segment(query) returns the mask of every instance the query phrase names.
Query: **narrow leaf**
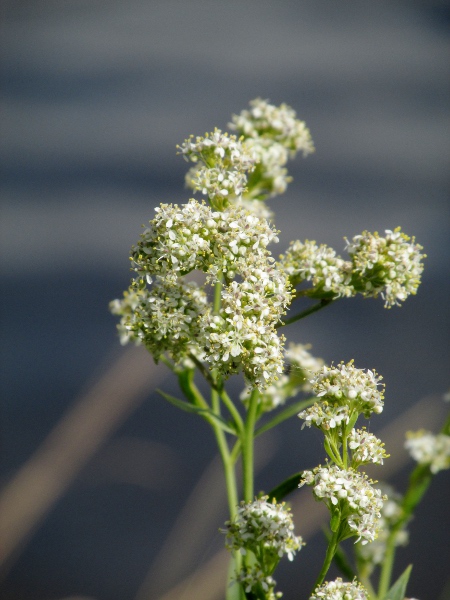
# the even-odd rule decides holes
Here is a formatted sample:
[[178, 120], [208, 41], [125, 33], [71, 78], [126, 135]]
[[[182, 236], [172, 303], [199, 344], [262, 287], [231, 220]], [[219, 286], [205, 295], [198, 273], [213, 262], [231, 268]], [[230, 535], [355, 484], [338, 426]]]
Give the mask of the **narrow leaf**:
[[270, 500], [274, 498], [278, 501], [282, 500], [286, 496], [297, 488], [300, 482], [303, 471], [296, 473], [288, 478], [276, 487], [269, 492], [268, 495]]
[[291, 417], [297, 414], [302, 410], [312, 405], [316, 400], [316, 398], [310, 398], [292, 404], [276, 415], [269, 421], [265, 424], [258, 428], [255, 432], [255, 437], [267, 431]]
[[236, 435], [236, 430], [222, 418], [209, 409], [204, 408], [200, 408], [189, 403], [176, 398], [159, 390], [157, 390], [160, 395], [169, 402], [175, 406], [187, 412], [198, 414], [210, 422], [214, 422], [214, 424], [218, 425], [226, 432]]
[[403, 573], [393, 585], [387, 593], [383, 600], [404, 600], [406, 591], [407, 583], [408, 583], [412, 567], [410, 564]]

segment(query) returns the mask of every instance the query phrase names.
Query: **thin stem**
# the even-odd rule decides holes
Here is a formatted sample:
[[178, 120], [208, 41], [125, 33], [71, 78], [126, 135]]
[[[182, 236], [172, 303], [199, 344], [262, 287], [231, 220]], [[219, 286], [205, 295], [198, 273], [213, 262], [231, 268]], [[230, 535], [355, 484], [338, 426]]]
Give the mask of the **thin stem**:
[[279, 328], [291, 324], [299, 320], [304, 318], [309, 315], [314, 313], [321, 309], [330, 304], [335, 300], [332, 299], [323, 299], [316, 304], [304, 310], [296, 315], [288, 319], [284, 318], [274, 327]]
[[393, 527], [390, 533], [387, 541], [385, 554], [380, 575], [378, 594], [379, 598], [384, 598], [390, 587], [391, 580], [396, 548], [395, 543], [397, 535], [404, 525], [411, 517], [414, 510], [421, 500], [426, 492], [432, 480], [432, 475], [428, 465], [418, 465], [412, 472], [408, 489], [405, 494], [402, 503], [403, 512], [402, 516]]
[[[238, 500], [236, 480], [233, 462], [230, 457], [230, 452], [224, 431], [217, 426], [212, 424], [224, 468], [227, 491], [227, 496], [231, 520], [235, 517]], [[216, 390], [212, 390], [211, 394], [212, 408], [215, 413], [219, 415], [220, 413], [220, 407], [218, 394]]]
[[237, 427], [239, 431], [243, 431], [244, 427], [244, 424], [241, 416], [235, 405], [223, 387], [219, 391], [220, 397], [224, 404], [227, 408], [232, 416]]
[[255, 387], [250, 396], [249, 405], [243, 435], [242, 447], [243, 475], [244, 501], [249, 502], [253, 501], [254, 489], [254, 481], [253, 483], [254, 471], [253, 465], [254, 459], [254, 432], [259, 395], [258, 391]]
[[324, 562], [318, 577], [315, 583], [312, 591], [314, 592], [318, 586], [322, 584], [333, 560], [333, 559], [338, 547], [340, 532], [341, 527], [339, 526], [330, 538]]

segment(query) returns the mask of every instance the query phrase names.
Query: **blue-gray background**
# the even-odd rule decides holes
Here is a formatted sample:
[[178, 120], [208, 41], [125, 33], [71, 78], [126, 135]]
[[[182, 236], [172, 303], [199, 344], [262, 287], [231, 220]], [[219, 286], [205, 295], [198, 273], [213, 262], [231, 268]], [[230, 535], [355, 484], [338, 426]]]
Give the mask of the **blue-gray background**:
[[[257, 96], [292, 105], [311, 130], [318, 152], [290, 165], [294, 180], [286, 195], [273, 202], [281, 235], [280, 252], [291, 239], [308, 237], [343, 250], [343, 236], [400, 226], [425, 247], [428, 258], [420, 292], [400, 309], [384, 310], [381, 301], [345, 300], [297, 326], [287, 337], [312, 344], [314, 352], [329, 361], [356, 359], [357, 366], [377, 368], [387, 384], [387, 403], [378, 428], [427, 394], [442, 394], [448, 387], [448, 157], [448, 35], [449, 5], [443, 2], [388, 1], [181, 1], [21, 0], [2, 3], [2, 16], [2, 316], [2, 476], [5, 483], [32, 454], [119, 341], [106, 305], [128, 285], [128, 250], [160, 201], [184, 203], [190, 195], [182, 186], [186, 164], [175, 153], [175, 145], [189, 135], [226, 127], [229, 117]], [[212, 437], [204, 425], [153, 397], [124, 422], [114, 436], [155, 441], [172, 449], [177, 476], [171, 484], [151, 489], [115, 481], [94, 484], [87, 468], [76, 480], [27, 545], [0, 588], [8, 600], [48, 600], [79, 593], [102, 600], [132, 599], [188, 494], [215, 451]], [[418, 539], [401, 555], [401, 566], [414, 559], [417, 564], [410, 593], [424, 600], [438, 597], [448, 563], [444, 516], [449, 494], [448, 479], [441, 473], [419, 514], [425, 524]], [[283, 443], [258, 485], [267, 489], [277, 478], [303, 467], [298, 458], [306, 451], [297, 421], [284, 429]], [[312, 578], [305, 548], [282, 585], [287, 600], [305, 595]], [[318, 441], [307, 466], [321, 459]]]

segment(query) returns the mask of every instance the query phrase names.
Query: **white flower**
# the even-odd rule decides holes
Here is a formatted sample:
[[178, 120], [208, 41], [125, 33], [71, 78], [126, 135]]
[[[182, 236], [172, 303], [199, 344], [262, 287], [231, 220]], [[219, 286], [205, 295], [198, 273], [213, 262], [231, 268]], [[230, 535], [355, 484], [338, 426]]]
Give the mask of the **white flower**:
[[299, 413], [297, 416], [305, 421], [302, 427], [302, 429], [306, 426], [311, 427], [313, 424], [324, 432], [337, 428], [343, 423], [346, 424], [349, 422], [349, 407], [345, 405], [344, 406], [336, 405], [330, 405], [326, 402], [316, 403], [312, 406]]
[[144, 344], [157, 361], [165, 351], [177, 362], [183, 360], [189, 352], [200, 353], [202, 331], [199, 324], [199, 319], [208, 309], [207, 297], [203, 289], [197, 286], [194, 282], [184, 283], [180, 281], [168, 284], [158, 278], [155, 284], [151, 290], [132, 286], [129, 291], [124, 293], [124, 300], [115, 300], [110, 305], [113, 313], [122, 316], [121, 321], [118, 327], [122, 343], [133, 341], [139, 344]]
[[289, 560], [293, 560], [295, 553], [304, 545], [301, 537], [293, 535], [294, 526], [290, 509], [286, 508], [285, 503], [268, 502], [269, 497], [265, 496], [250, 503], [241, 503], [237, 510], [237, 514], [234, 520], [226, 523], [227, 547], [231, 550], [240, 550], [244, 554], [250, 549], [256, 556], [260, 555], [260, 548], [273, 559], [277, 557], [281, 558], [285, 553]]
[[274, 600], [282, 597], [282, 592], [275, 593], [274, 590], [276, 582], [271, 575], [266, 575], [257, 565], [250, 567], [244, 567], [241, 572], [237, 575], [236, 579], [238, 582], [243, 584], [245, 592], [247, 593], [258, 590], [258, 586], [264, 590], [266, 600]]
[[305, 484], [313, 486], [313, 493], [316, 498], [324, 501], [332, 512], [334, 507], [340, 506], [341, 512], [346, 514], [348, 528], [347, 537], [358, 536], [357, 541], [362, 540], [362, 544], [373, 541], [377, 537], [384, 497], [382, 497], [380, 490], [373, 487], [367, 477], [353, 469], [341, 469], [335, 465], [329, 465], [325, 467], [320, 466], [310, 471], [304, 471], [299, 487]]
[[[316, 395], [333, 404], [347, 405], [363, 413], [367, 419], [373, 411], [379, 415], [383, 409], [384, 385], [380, 383], [382, 378], [373, 370], [363, 370], [355, 368], [352, 360], [345, 365], [342, 361], [339, 365], [329, 367], [325, 366], [317, 373], [311, 381], [313, 390]], [[381, 385], [381, 391], [377, 387]]]
[[353, 267], [353, 275], [352, 282], [356, 289], [365, 296], [371, 296], [376, 297], [380, 294], [385, 300], [385, 307], [389, 308], [394, 305], [398, 305], [410, 295], [415, 294], [420, 283], [425, 255], [421, 254], [422, 246], [416, 244], [414, 239], [401, 232], [401, 228], [397, 228], [393, 231], [385, 230], [385, 237], [380, 237], [377, 232], [372, 234], [367, 231], [354, 237], [350, 243], [347, 239], [347, 250], [352, 257]]
[[351, 583], [343, 582], [342, 578], [338, 578], [334, 581], [330, 582], [326, 582], [317, 588], [309, 600], [368, 600], [368, 594], [364, 587], [355, 579]]
[[258, 98], [250, 102], [250, 110], [244, 110], [238, 115], [233, 115], [230, 127], [248, 138], [268, 138], [281, 144], [293, 154], [301, 150], [304, 156], [314, 151], [311, 135], [304, 122], [297, 119], [295, 111], [286, 104], [282, 104], [278, 107], [271, 105], [268, 101]]
[[316, 296], [331, 295], [335, 297], [348, 297], [354, 295], [355, 291], [351, 283], [351, 263], [340, 258], [333, 249], [323, 244], [318, 246], [315, 241], [307, 240], [303, 243], [298, 240], [291, 243], [285, 255], [280, 256], [280, 266], [289, 276], [294, 286], [304, 281], [311, 281], [313, 285], [312, 295]]
[[[312, 375], [320, 369], [323, 365], [322, 359], [314, 357], [308, 350], [311, 345], [296, 344], [290, 343], [288, 348], [284, 352], [285, 360], [288, 364], [288, 372], [280, 375], [278, 379], [260, 393], [258, 402], [263, 412], [269, 412], [284, 404], [289, 399], [301, 392], [308, 392], [311, 390], [310, 379]], [[252, 387], [245, 387], [240, 397], [246, 406], [252, 390]]]
[[405, 446], [414, 460], [421, 464], [429, 465], [431, 472], [435, 474], [441, 470], [450, 468], [450, 436], [441, 433], [437, 434], [433, 434], [424, 430], [420, 430], [416, 432], [408, 432]]
[[384, 443], [374, 435], [368, 432], [365, 427], [357, 430], [353, 428], [348, 439], [348, 443], [349, 447], [352, 451], [352, 461], [354, 467], [364, 464], [371, 463], [383, 464], [385, 458], [389, 457], [386, 453], [384, 447]]
[[[377, 539], [365, 545], [359, 544], [356, 546], [359, 557], [366, 562], [374, 566], [382, 563], [385, 556], [387, 542], [391, 533], [392, 527], [396, 524], [403, 513], [401, 506], [401, 502], [402, 498], [400, 494], [396, 493], [392, 487], [385, 484], [379, 484], [378, 487], [386, 497], [381, 510], [381, 517], [379, 521], [379, 530]], [[408, 532], [403, 528], [395, 534], [394, 546], [405, 546], [408, 542]]]

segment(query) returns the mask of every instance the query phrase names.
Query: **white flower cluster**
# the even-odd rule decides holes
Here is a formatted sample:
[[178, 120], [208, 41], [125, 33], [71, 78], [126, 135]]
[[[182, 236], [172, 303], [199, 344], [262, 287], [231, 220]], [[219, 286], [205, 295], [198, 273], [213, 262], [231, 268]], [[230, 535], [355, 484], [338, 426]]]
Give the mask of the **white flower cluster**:
[[[295, 396], [301, 392], [309, 392], [311, 389], [310, 379], [323, 365], [323, 360], [312, 355], [309, 351], [310, 345], [290, 343], [288, 348], [284, 352], [285, 359], [288, 364], [288, 372], [283, 374], [260, 394], [259, 401], [261, 412], [269, 412], [284, 404], [286, 400]], [[246, 387], [241, 394], [241, 399], [246, 406], [252, 390], [251, 387]]]
[[242, 208], [231, 206], [224, 212], [214, 211], [209, 207], [192, 199], [187, 204], [180, 206], [176, 204], [162, 204], [155, 209], [156, 215], [142, 235], [137, 247], [132, 247], [132, 258], [137, 272], [142, 278], [159, 274], [165, 278], [173, 280], [196, 269], [208, 273], [214, 277], [219, 273], [230, 279], [254, 266], [267, 266], [271, 259], [269, 253], [266, 249], [269, 243], [278, 241], [276, 232], [265, 219], [259, 218]]
[[189, 136], [178, 149], [185, 159], [194, 162], [195, 166], [188, 173], [186, 179], [187, 185], [195, 190], [200, 192], [208, 197], [212, 205], [222, 209], [228, 205], [228, 199], [239, 198], [246, 189], [247, 179], [246, 173], [253, 170], [256, 159], [237, 136], [227, 134], [216, 128], [213, 133], [207, 133], [202, 137]]
[[342, 423], [347, 424], [349, 421], [349, 407], [346, 405], [331, 405], [327, 402], [323, 401], [312, 406], [299, 413], [297, 416], [305, 421], [302, 426], [302, 430], [305, 426], [310, 427], [314, 425], [325, 433], [340, 426]]
[[347, 536], [357, 536], [363, 545], [372, 541], [377, 537], [383, 502], [381, 491], [373, 487], [367, 477], [353, 469], [341, 469], [335, 465], [329, 465], [324, 467], [320, 466], [311, 471], [304, 471], [299, 487], [305, 484], [313, 486], [313, 493], [316, 498], [325, 502], [331, 512], [339, 505], [341, 515], [345, 516], [349, 530]]
[[305, 156], [315, 150], [311, 138], [310, 133], [304, 122], [298, 120], [296, 116], [296, 112], [290, 107], [284, 103], [277, 107], [264, 100], [258, 98], [250, 102], [250, 110], [244, 110], [238, 115], [233, 115], [230, 126], [246, 137], [255, 138], [261, 137], [270, 139], [279, 143], [290, 151], [295, 152], [302, 151]]
[[368, 594], [364, 587], [355, 579], [353, 582], [343, 582], [342, 578], [338, 578], [331, 582], [326, 582], [317, 588], [309, 600], [368, 600]]
[[[277, 336], [276, 326], [291, 300], [290, 284], [286, 275], [277, 269], [267, 247], [269, 243], [278, 241], [275, 230], [263, 219], [236, 205], [231, 205], [221, 213], [193, 199], [183, 206], [162, 204], [156, 210], [156, 215], [142, 235], [136, 247], [132, 248], [132, 259], [137, 278], [122, 301], [114, 301], [111, 306], [113, 312], [122, 316], [119, 328], [123, 342], [132, 341], [143, 342], [157, 360], [162, 353], [167, 352], [177, 361], [182, 361], [187, 352], [204, 353], [205, 359], [224, 376], [242, 371], [250, 384], [263, 389], [275, 381], [283, 373], [283, 336]], [[194, 270], [204, 271], [208, 284], [214, 284], [223, 277], [220, 312], [214, 313], [204, 290], [194, 284], [184, 284], [182, 277]], [[151, 291], [146, 290], [145, 283], [151, 284], [154, 278], [156, 282]]]
[[430, 471], [434, 474], [442, 470], [450, 468], [450, 436], [442, 433], [437, 434], [433, 434], [424, 430], [420, 430], [416, 432], [408, 432], [405, 446], [414, 460], [421, 464], [430, 465]]
[[293, 285], [296, 285], [304, 281], [311, 281], [314, 287], [314, 295], [321, 297], [328, 295], [335, 297], [349, 297], [355, 294], [355, 290], [351, 284], [352, 268], [351, 263], [340, 258], [333, 249], [322, 243], [319, 247], [315, 241], [307, 240], [303, 243], [298, 240], [291, 242], [285, 255], [280, 255], [280, 266], [288, 274]]
[[132, 341], [139, 344], [144, 344], [156, 360], [166, 351], [176, 362], [190, 351], [199, 352], [196, 342], [200, 337], [201, 332], [199, 319], [206, 309], [208, 304], [206, 293], [193, 282], [185, 283], [181, 281], [168, 284], [159, 278], [151, 290], [132, 286], [129, 291], [124, 293], [124, 300], [114, 300], [110, 305], [111, 311], [115, 314], [122, 316], [118, 327], [122, 344]]
[[263, 548], [265, 556], [269, 558], [269, 562], [276, 558], [281, 558], [285, 553], [291, 562], [296, 552], [304, 545], [301, 537], [293, 535], [294, 526], [290, 509], [286, 507], [284, 503], [268, 502], [268, 495], [249, 503], [241, 503], [237, 510], [237, 514], [234, 520], [226, 523], [227, 547], [231, 550], [240, 550], [242, 555], [251, 550], [258, 558], [261, 553], [260, 549]]
[[349, 447], [352, 451], [352, 466], [355, 468], [360, 465], [370, 463], [383, 464], [385, 458], [389, 457], [384, 448], [385, 444], [378, 438], [374, 435], [368, 432], [364, 426], [362, 429], [352, 429], [348, 439], [348, 443]]
[[284, 193], [291, 179], [285, 166], [289, 158], [294, 158], [297, 151], [302, 151], [304, 156], [310, 154], [314, 149], [310, 133], [303, 122], [297, 119], [295, 111], [290, 107], [284, 104], [278, 107], [273, 105], [262, 99], [251, 100], [249, 110], [244, 110], [238, 115], [233, 115], [230, 128], [237, 131], [245, 141], [245, 145], [256, 161], [255, 170], [249, 175], [248, 195], [252, 198], [263, 199]]
[[410, 295], [415, 294], [420, 283], [423, 266], [423, 259], [425, 255], [421, 254], [422, 246], [416, 244], [414, 239], [401, 232], [401, 228], [397, 228], [393, 231], [385, 230], [385, 237], [380, 237], [376, 232], [372, 234], [366, 231], [354, 237], [351, 242], [347, 241], [347, 251], [352, 256], [353, 268], [353, 283], [356, 289], [365, 296], [376, 296], [380, 295], [384, 298], [386, 307], [398, 305]]
[[282, 592], [274, 592], [276, 582], [271, 575], [265, 575], [263, 571], [257, 566], [252, 567], [244, 567], [235, 579], [239, 582], [243, 584], [245, 593], [256, 592], [259, 587], [265, 592], [265, 598], [268, 600], [275, 600], [282, 597]]
[[398, 228], [393, 231], [385, 230], [386, 237], [380, 237], [378, 233], [373, 234], [366, 231], [354, 237], [351, 242], [346, 239], [346, 249], [350, 255], [351, 261], [343, 260], [333, 249], [323, 244], [318, 246], [315, 241], [293, 241], [284, 255], [281, 255], [279, 265], [288, 274], [293, 285], [297, 285], [305, 281], [310, 281], [313, 287], [303, 292], [310, 297], [327, 298], [349, 297], [360, 293], [365, 297], [381, 295], [385, 301], [385, 307], [389, 308], [394, 305], [398, 305], [410, 295], [415, 294], [419, 285], [423, 268], [423, 259], [425, 255], [421, 254], [422, 247]]
[[[359, 558], [373, 566], [383, 563], [386, 550], [386, 545], [391, 532], [392, 527], [396, 524], [403, 513], [401, 506], [401, 495], [395, 492], [392, 487], [385, 484], [379, 486], [380, 490], [386, 497], [381, 510], [381, 517], [379, 523], [379, 531], [377, 539], [365, 545], [358, 544], [356, 547]], [[408, 542], [408, 531], [404, 528], [397, 532], [394, 541], [394, 546], [405, 546]]]
[[[311, 381], [313, 390], [316, 395], [334, 404], [341, 406], [348, 405], [350, 410], [354, 409], [363, 414], [367, 419], [373, 411], [376, 415], [383, 411], [384, 385], [380, 383], [382, 378], [373, 370], [363, 370], [356, 368], [351, 360], [346, 364], [342, 362], [335, 366], [328, 367], [324, 366]], [[382, 387], [380, 391], [377, 386]]]

